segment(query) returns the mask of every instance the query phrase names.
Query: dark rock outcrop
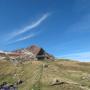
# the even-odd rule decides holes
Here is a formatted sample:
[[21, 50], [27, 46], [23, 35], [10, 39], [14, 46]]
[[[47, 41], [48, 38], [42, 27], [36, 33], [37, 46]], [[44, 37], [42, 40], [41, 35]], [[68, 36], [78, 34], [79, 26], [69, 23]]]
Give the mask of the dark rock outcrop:
[[38, 60], [42, 60], [46, 59], [50, 60], [54, 60], [54, 57], [46, 52], [44, 49], [39, 47], [35, 45], [30, 46], [32, 47], [25, 48], [34, 54]]

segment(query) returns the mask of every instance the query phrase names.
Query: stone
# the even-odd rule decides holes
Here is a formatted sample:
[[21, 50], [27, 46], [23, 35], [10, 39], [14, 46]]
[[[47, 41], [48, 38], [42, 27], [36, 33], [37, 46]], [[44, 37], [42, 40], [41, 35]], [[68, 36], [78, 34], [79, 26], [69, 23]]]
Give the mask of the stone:
[[22, 84], [24, 82], [21, 80], [19, 80], [15, 83], [18, 85]]
[[59, 79], [53, 79], [52, 84], [51, 82], [51, 86], [58, 85], [62, 85], [67, 83]]
[[48, 67], [48, 64], [43, 64], [43, 67], [46, 68]]

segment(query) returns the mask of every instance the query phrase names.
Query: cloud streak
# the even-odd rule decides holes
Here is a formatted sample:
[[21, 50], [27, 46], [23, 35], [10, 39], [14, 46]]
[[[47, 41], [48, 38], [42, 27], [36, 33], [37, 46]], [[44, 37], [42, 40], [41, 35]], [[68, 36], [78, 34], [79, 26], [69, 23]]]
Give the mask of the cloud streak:
[[76, 53], [64, 55], [63, 54], [62, 58], [66, 58], [75, 60], [84, 61], [84, 62], [87, 61], [87, 62], [90, 61], [90, 52], [79, 52], [81, 53]]
[[30, 34], [30, 35], [23, 37], [11, 42], [12, 43], [8, 43], [10, 44], [22, 41], [29, 39], [30, 39], [36, 36], [35, 34]]
[[47, 19], [50, 14], [48, 13], [45, 14], [35, 22], [34, 23], [27, 26], [16, 32], [13, 32], [11, 35], [13, 36], [10, 38], [13, 38], [17, 36], [18, 35], [20, 35], [26, 32], [39, 26], [43, 21]]
[[[43, 21], [45, 21], [49, 17], [50, 13], [46, 13], [40, 17], [39, 19], [33, 23], [32, 24], [28, 25], [21, 29], [18, 29], [19, 30], [8, 34], [7, 36], [9, 37], [7, 37], [6, 41], [9, 42], [9, 43], [6, 44], [13, 44], [13, 43], [17, 43], [17, 42], [24, 41], [24, 40], [30, 39], [34, 37], [37, 35], [37, 33], [30, 34], [28, 36], [22, 37], [21, 38], [16, 38], [17, 36], [24, 34], [27, 32], [37, 27], [43, 23]], [[16, 39], [15, 38], [16, 38]]]

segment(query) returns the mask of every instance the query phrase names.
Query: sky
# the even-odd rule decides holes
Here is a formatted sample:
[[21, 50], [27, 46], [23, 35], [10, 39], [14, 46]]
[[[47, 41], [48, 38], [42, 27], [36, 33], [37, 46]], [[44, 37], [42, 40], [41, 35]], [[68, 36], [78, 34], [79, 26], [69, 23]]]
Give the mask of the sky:
[[38, 45], [38, 46], [43, 48], [48, 52], [54, 55], [55, 57], [60, 58], [66, 58], [75, 60], [86, 61], [90, 61], [90, 0], [0, 0], [0, 50], [10, 51], [15, 50], [20, 48], [24, 48], [28, 46], [34, 45]]

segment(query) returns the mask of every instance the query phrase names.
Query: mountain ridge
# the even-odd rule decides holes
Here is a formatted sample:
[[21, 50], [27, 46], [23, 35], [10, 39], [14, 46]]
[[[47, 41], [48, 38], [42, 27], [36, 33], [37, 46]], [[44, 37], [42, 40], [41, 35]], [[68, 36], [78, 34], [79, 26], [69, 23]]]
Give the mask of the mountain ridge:
[[18, 58], [26, 60], [41, 60], [39, 59], [43, 60], [47, 59], [48, 60], [52, 60], [50, 61], [54, 60], [54, 56], [48, 53], [42, 48], [35, 45], [31, 45], [31, 46], [21, 49], [19, 49], [9, 52], [1, 51], [0, 53], [0, 57], [7, 57], [14, 60], [14, 59]]

